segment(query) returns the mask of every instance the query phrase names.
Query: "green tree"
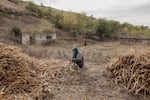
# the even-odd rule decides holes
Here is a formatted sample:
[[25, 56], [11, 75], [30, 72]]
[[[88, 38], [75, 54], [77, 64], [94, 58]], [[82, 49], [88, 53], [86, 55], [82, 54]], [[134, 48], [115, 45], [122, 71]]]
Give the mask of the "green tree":
[[70, 12], [71, 13], [68, 13], [64, 12], [63, 15], [63, 23], [62, 21], [63, 27], [64, 29], [69, 31], [73, 29], [75, 26], [77, 22], [76, 17], [76, 15]]
[[80, 13], [82, 14], [78, 14], [76, 17], [77, 22], [76, 25], [76, 29], [79, 31], [84, 32], [86, 30], [87, 22], [87, 17], [85, 13]]
[[121, 27], [120, 23], [116, 21], [112, 21], [108, 22], [110, 23], [111, 32], [114, 33], [118, 32], [119, 30], [120, 32]]
[[134, 28], [134, 26], [128, 23], [125, 23], [121, 25], [122, 29], [127, 28], [125, 29], [129, 31], [129, 32], [133, 30]]
[[110, 37], [111, 33], [112, 33], [110, 24], [109, 23], [109, 22], [104, 19], [101, 19], [100, 21], [99, 19], [96, 27], [96, 31], [97, 35], [101, 38], [106, 37]]
[[63, 23], [63, 17], [62, 13], [56, 13], [53, 18], [53, 20], [52, 18], [53, 22], [57, 28], [62, 29], [63, 27], [62, 21]]

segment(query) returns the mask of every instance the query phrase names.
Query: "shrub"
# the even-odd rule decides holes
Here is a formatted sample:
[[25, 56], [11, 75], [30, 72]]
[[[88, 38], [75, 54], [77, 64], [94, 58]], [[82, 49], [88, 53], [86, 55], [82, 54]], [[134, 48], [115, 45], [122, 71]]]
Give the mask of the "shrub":
[[8, 15], [6, 11], [0, 11], [0, 16], [6, 17]]
[[32, 2], [27, 2], [26, 7], [26, 8], [32, 12], [33, 12], [39, 16], [41, 17], [42, 15], [42, 11], [39, 6], [35, 4]]
[[96, 27], [96, 31], [97, 35], [101, 38], [106, 37], [110, 37], [112, 32], [109, 22], [103, 19], [104, 20], [99, 20]]
[[21, 28], [15, 27], [14, 26], [11, 30], [11, 33], [9, 37], [10, 39], [17, 43], [21, 43], [21, 39], [22, 33], [20, 29]]
[[11, 29], [11, 33], [16, 34], [17, 35], [21, 33], [21, 32], [20, 28], [16, 27], [14, 27]]
[[63, 29], [70, 31], [71, 30], [74, 28], [77, 22], [76, 17], [76, 15], [72, 13], [63, 13], [63, 19], [62, 23]]
[[63, 16], [61, 13], [56, 13], [58, 14], [54, 15], [53, 20], [53, 22], [57, 28], [62, 29], [63, 25], [62, 26]]
[[28, 2], [26, 5], [26, 8], [32, 12], [33, 12], [39, 16], [39, 17], [43, 17], [48, 19], [49, 18], [52, 16], [52, 9], [49, 7], [41, 7], [37, 5], [32, 2]]
[[[86, 29], [89, 22], [85, 13], [82, 13], [76, 16], [76, 26], [75, 26], [78, 31], [80, 31], [84, 32]], [[89, 30], [89, 27], [88, 28]]]
[[52, 15], [52, 9], [49, 7], [43, 7], [45, 8], [41, 9], [42, 16], [46, 18], [50, 18]]
[[47, 28], [43, 30], [44, 31], [42, 32], [47, 34], [52, 32], [52, 30], [48, 28]]

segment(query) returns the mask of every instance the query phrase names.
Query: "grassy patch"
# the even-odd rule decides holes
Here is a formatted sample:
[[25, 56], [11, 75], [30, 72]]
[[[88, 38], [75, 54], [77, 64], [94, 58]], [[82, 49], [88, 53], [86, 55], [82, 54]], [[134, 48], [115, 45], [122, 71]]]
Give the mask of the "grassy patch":
[[50, 18], [52, 13], [52, 11], [50, 7], [42, 7], [37, 5], [32, 2], [27, 2], [26, 4], [26, 8], [35, 14], [40, 17], [46, 18]]
[[8, 15], [6, 11], [0, 11], [0, 16], [6, 17]]

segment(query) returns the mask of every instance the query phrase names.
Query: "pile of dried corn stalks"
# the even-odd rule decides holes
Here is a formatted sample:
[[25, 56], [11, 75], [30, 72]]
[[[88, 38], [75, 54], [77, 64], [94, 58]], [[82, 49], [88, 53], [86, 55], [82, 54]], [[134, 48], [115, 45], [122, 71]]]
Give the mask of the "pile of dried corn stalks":
[[144, 96], [150, 96], [150, 53], [141, 54], [136, 54], [132, 53], [124, 56], [120, 56], [116, 62], [111, 65], [111, 66], [106, 69], [106, 71], [105, 75], [113, 79], [114, 82], [118, 84], [123, 84], [129, 91], [130, 92]]
[[4, 94], [13, 94], [24, 93], [31, 92], [38, 84], [37, 78], [36, 77], [36, 73], [32, 72], [32, 69], [34, 65], [28, 60], [28, 56], [27, 56], [20, 52], [20, 50], [18, 48], [7, 46], [3, 44], [0, 44], [0, 90], [4, 92], [6, 93]]
[[37, 99], [41, 100], [45, 98], [50, 98], [53, 94], [57, 92], [57, 88], [59, 90], [58, 86], [60, 86], [60, 83], [65, 80], [67, 76], [71, 76], [69, 74], [74, 70], [72, 69], [71, 69], [68, 63], [69, 62], [59, 61], [61, 60], [56, 60], [50, 59], [52, 60], [41, 59], [37, 59], [33, 57], [29, 57], [29, 56], [21, 52], [22, 51], [18, 48], [13, 46], [10, 46], [3, 44], [0, 43], [0, 92], [4, 92], [4, 100], [15, 100], [22, 99], [20, 100], [26, 99], [24, 100], [30, 99], [32, 100]]

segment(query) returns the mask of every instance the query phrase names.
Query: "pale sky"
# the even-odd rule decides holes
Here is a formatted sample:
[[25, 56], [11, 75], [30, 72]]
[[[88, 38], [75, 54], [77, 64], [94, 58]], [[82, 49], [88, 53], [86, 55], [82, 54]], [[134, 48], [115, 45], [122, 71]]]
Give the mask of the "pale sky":
[[150, 28], [150, 0], [23, 0], [26, 1], [32, 1], [38, 4], [43, 3], [44, 5], [52, 7], [58, 9], [67, 11], [82, 12], [86, 12], [87, 15], [92, 15], [97, 18], [105, 18], [110, 20], [112, 19], [118, 21], [122, 23], [123, 22], [127, 22], [136, 25], [148, 25]]

